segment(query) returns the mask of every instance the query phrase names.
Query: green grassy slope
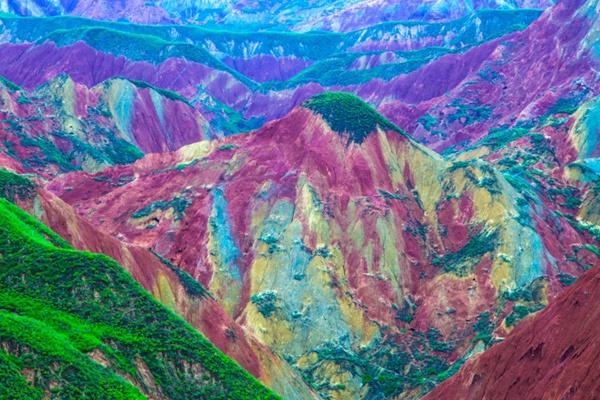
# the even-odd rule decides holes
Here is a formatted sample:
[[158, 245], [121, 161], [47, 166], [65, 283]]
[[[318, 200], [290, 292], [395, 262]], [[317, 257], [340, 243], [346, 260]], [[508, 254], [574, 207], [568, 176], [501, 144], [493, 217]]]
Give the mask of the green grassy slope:
[[[113, 260], [106, 256], [75, 250], [43, 224], [4, 198], [0, 198], [0, 399], [142, 399], [149, 395], [155, 398], [182, 399], [274, 399], [278, 397], [225, 355], [184, 321], [158, 303]], [[27, 193], [17, 187], [24, 184], [20, 179], [5, 179], [0, 182], [0, 195]]]

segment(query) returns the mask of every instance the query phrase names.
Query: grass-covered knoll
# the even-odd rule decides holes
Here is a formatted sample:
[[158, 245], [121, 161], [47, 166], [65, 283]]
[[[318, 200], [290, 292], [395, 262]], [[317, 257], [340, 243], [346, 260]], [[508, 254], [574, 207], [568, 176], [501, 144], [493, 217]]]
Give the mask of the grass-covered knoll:
[[185, 322], [158, 303], [113, 260], [106, 256], [74, 250], [47, 227], [5, 199], [0, 200], [0, 350], [0, 398], [23, 399], [143, 399], [147, 394], [155, 398], [182, 399], [276, 399], [276, 395], [267, 389]]
[[327, 92], [315, 96], [306, 101], [303, 106], [321, 115], [332, 129], [337, 133], [348, 136], [349, 142], [362, 143], [369, 134], [376, 131], [378, 127], [385, 130], [390, 130], [402, 133], [400, 129], [380, 114], [372, 107], [361, 99], [353, 94], [341, 92]]

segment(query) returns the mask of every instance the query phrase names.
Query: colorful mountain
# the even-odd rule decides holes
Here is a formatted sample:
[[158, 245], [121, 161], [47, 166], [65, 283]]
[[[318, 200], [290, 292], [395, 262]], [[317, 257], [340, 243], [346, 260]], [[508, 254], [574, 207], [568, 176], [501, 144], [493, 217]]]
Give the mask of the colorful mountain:
[[[235, 360], [245, 369], [288, 399], [301, 399], [316, 398], [316, 396], [291, 369], [288, 365], [245, 331], [225, 313], [223, 309], [205, 289], [189, 276], [160, 255], [145, 248], [125, 244], [112, 236], [100, 232], [90, 223], [78, 216], [72, 208], [57, 197], [38, 186], [27, 185], [24, 193], [28, 195], [26, 201], [20, 200], [19, 205], [40, 219], [76, 248], [104, 254], [116, 260], [149, 292], [164, 305], [182, 317], [190, 324], [201, 332], [224, 353]], [[12, 185], [5, 195], [11, 197], [22, 193]]]
[[[457, 20], [439, 23], [392, 22], [347, 33], [318, 33], [244, 32], [184, 26], [146, 26], [67, 18], [34, 19], [6, 16], [2, 18], [4, 34], [11, 41], [2, 46], [0, 74], [24, 88], [32, 89], [61, 74], [67, 74], [76, 82], [92, 87], [110, 78], [125, 77], [179, 93], [197, 108], [218, 135], [251, 130], [270, 120], [281, 118], [307, 98], [326, 89], [351, 91], [373, 104], [388, 118], [436, 150], [460, 149], [480, 139], [492, 129], [538, 121], [546, 116], [555, 102], [581, 102], [595, 93], [589, 52], [579, 51], [594, 22], [576, 13], [576, 3], [563, 13], [549, 12], [524, 31], [519, 32], [539, 16], [539, 11], [482, 11]], [[521, 74], [549, 74], [543, 85], [522, 86]], [[538, 60], [523, 56], [534, 51], [534, 47], [544, 48], [547, 60]], [[568, 3], [560, 3], [556, 9], [566, 8]]]
[[[440, 151], [459, 150], [479, 140], [493, 129], [531, 125], [541, 128], [553, 118], [571, 114], [585, 101], [597, 96], [598, 90], [591, 66], [597, 63], [589, 37], [596, 29], [596, 16], [585, 11], [590, 5], [580, 6], [579, 2], [562, 2], [523, 31], [478, 47], [460, 56], [444, 58], [410, 74], [360, 92], [360, 96], [380, 102], [383, 114], [397, 114], [409, 107], [414, 108], [411, 117], [395, 121], [413, 133], [417, 139]], [[426, 84], [450, 69], [455, 69], [455, 73], [438, 85]], [[543, 51], [543, 59], [528, 57], [536, 51]], [[391, 98], [381, 98], [381, 93], [394, 93]], [[414, 91], [415, 87], [424, 87], [426, 90]]]
[[297, 369], [321, 395], [344, 398], [405, 395], [416, 396], [446, 377], [472, 352], [488, 346], [495, 335], [503, 337], [522, 316], [540, 309], [569, 282], [598, 260], [594, 238], [576, 228], [573, 211], [566, 206], [553, 213], [537, 204], [542, 201], [516, 189], [489, 161], [450, 161], [421, 146], [358, 98], [349, 94], [331, 93], [316, 96], [286, 116], [254, 133], [185, 146], [176, 153], [150, 155], [131, 165], [106, 169], [95, 176], [80, 172], [59, 176], [48, 187], [104, 232], [133, 245], [152, 248], [207, 287], [230, 316]]
[[[40, 397], [59, 390], [59, 397], [172, 398], [242, 398], [331, 399], [594, 398], [594, 285], [600, 262], [600, 146], [598, 140], [598, 2], [591, 0], [484, 2], [355, 0], [342, 1], [238, 2], [217, 1], [161, 2], [1, 2], [0, 29], [0, 162], [0, 172], [1, 196], [17, 203], [0, 202], [0, 224], [10, 236], [0, 257], [6, 271], [6, 326], [39, 326], [45, 340], [13, 335], [0, 364], [0, 384]], [[74, 349], [71, 356], [53, 352], [58, 370], [43, 353], [59, 343]], [[43, 377], [65, 370], [75, 372], [56, 382]], [[23, 356], [22, 349], [34, 349], [35, 357]], [[167, 333], [166, 348], [156, 346]], [[48, 229], [20, 210], [39, 218]]]

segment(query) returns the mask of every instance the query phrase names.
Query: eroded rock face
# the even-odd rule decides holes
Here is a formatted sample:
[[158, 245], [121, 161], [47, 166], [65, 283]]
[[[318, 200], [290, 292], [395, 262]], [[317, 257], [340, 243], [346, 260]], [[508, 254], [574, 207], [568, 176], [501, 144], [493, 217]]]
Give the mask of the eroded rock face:
[[[539, 16], [539, 10], [509, 11], [475, 11], [462, 19], [431, 24], [424, 22], [398, 22], [370, 27], [342, 34], [327, 32], [290, 33], [216, 30], [176, 25], [146, 27], [130, 24], [68, 19], [42, 19], [33, 27], [28, 20], [5, 16], [0, 27], [0, 35], [6, 38], [0, 46], [0, 74], [29, 91], [62, 74], [68, 75], [76, 82], [92, 88], [108, 79], [124, 78], [143, 82], [181, 94], [209, 121], [215, 133], [231, 134], [253, 130], [272, 120], [282, 117], [309, 97], [326, 89], [342, 89], [357, 93], [377, 105], [386, 116], [404, 127], [408, 123], [412, 124], [424, 114], [430, 100], [452, 89], [477, 70], [495, 46], [485, 46], [480, 50], [474, 50], [462, 57], [452, 53], [464, 53], [472, 47], [524, 28]], [[413, 119], [405, 121], [405, 112], [395, 112], [407, 103], [421, 102]], [[425, 64], [440, 58], [440, 63], [420, 75], [411, 74]], [[408, 85], [401, 78], [417, 82], [416, 86]]]
[[[262, 399], [280, 399], [275, 393], [261, 384], [246, 371], [222, 353], [202, 335], [154, 299], [113, 259], [101, 254], [76, 250], [49, 228], [17, 206], [15, 202], [40, 214], [57, 225], [67, 237], [85, 246], [97, 248], [124, 260], [129, 271], [147, 285], [157, 276], [162, 290], [175, 289], [178, 295], [158, 293], [169, 307], [192, 311], [197, 317], [204, 311], [211, 311], [211, 321], [196, 323], [197, 327], [218, 327], [210, 336], [220, 337], [219, 325], [228, 321], [219, 318], [215, 301], [206, 302], [207, 310], [196, 310], [187, 301], [198, 306], [207, 295], [196, 282], [196, 294], [191, 289], [191, 277], [182, 284], [182, 272], [165, 263], [168, 268], [157, 266], [156, 258], [138, 248], [129, 247], [93, 229], [90, 224], [77, 217], [68, 205], [42, 189], [30, 180], [2, 169], [0, 173], [0, 197], [1, 245], [0, 280], [2, 309], [0, 345], [3, 369], [0, 397], [37, 397], [45, 395], [137, 399], [186, 399], [192, 396], [203, 398]], [[240, 338], [240, 346], [228, 346], [251, 370], [254, 353], [247, 341]], [[176, 298], [181, 301], [175, 306], [167, 300]], [[300, 398], [310, 398], [310, 392], [306, 391]], [[144, 271], [144, 267], [156, 267]]]
[[[29, 90], [61, 74], [68, 74], [74, 81], [91, 87], [116, 77], [145, 81], [155, 86], [177, 92], [188, 100], [211, 125], [216, 134], [229, 134], [252, 130], [273, 119], [281, 118], [307, 98], [326, 89], [341, 89], [355, 93], [376, 106], [385, 116], [437, 151], [459, 151], [481, 139], [492, 129], [539, 121], [568, 103], [576, 105], [595, 96], [598, 90], [592, 66], [594, 19], [578, 10], [579, 2], [565, 2], [558, 5], [522, 32], [540, 14], [533, 11], [498, 12], [482, 11], [459, 20], [436, 24], [418, 23], [394, 23], [367, 28], [345, 34], [319, 33], [292, 34], [243, 32], [238, 34], [223, 32], [224, 38], [209, 30], [175, 27], [149, 29], [146, 42], [135, 35], [142, 28], [126, 24], [99, 26], [93, 22], [80, 22], [62, 35], [55, 33], [56, 23], [46, 22], [36, 31], [23, 22], [7, 19], [2, 27], [10, 42], [2, 45], [0, 74]], [[179, 109], [176, 115], [195, 121], [194, 115]], [[108, 44], [135, 40], [135, 46], [112, 46]]]
[[[525, 31], [518, 33], [508, 39], [482, 46], [452, 61], [449, 57], [434, 63], [410, 76], [397, 78], [394, 91], [396, 98], [407, 103], [420, 103], [429, 109], [409, 126], [401, 123], [403, 127], [415, 132], [415, 136], [427, 142], [429, 146], [439, 150], [459, 149], [480, 139], [491, 128], [506, 126], [516, 126], [527, 121], [542, 122], [547, 116], [560, 112], [570, 114], [587, 98], [593, 97], [599, 93], [591, 66], [595, 63], [585, 36], [594, 29], [595, 21], [578, 9], [579, 3], [565, 2], [545, 14]], [[448, 68], [463, 76], [442, 86], [430, 86], [436, 93], [407, 90], [408, 83], [417, 81], [412, 87], [417, 87], [435, 76], [445, 76], [443, 71]], [[382, 87], [374, 88], [372, 93], [382, 93], [387, 91]], [[541, 49], [544, 57], [531, 57]], [[448, 93], [447, 97], [435, 98], [442, 93]], [[423, 104], [428, 100], [432, 102], [434, 106]], [[481, 53], [487, 47], [489, 54]], [[395, 106], [390, 105], [390, 114]], [[559, 33], [550, 36], [549, 32]]]
[[503, 341], [467, 363], [457, 374], [432, 391], [425, 399], [524, 398], [525, 392], [528, 399], [552, 399], [559, 398], [582, 399], [597, 398], [600, 394], [600, 388], [598, 382], [598, 371], [594, 367], [598, 348], [598, 304], [600, 300], [598, 287], [600, 283], [600, 264], [582, 276], [578, 282], [565, 291], [544, 310], [523, 322]]

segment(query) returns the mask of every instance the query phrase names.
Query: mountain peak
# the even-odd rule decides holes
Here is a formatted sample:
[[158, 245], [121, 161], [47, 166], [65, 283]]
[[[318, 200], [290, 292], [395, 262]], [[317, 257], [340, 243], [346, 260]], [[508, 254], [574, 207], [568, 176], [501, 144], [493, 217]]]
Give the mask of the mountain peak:
[[303, 103], [304, 107], [322, 116], [331, 128], [333, 130], [339, 134], [348, 136], [350, 142], [358, 143], [362, 143], [369, 134], [376, 131], [378, 127], [387, 130], [391, 130], [402, 133], [400, 129], [380, 114], [371, 106], [360, 98], [352, 94], [344, 92], [326, 92], [314, 96]]

